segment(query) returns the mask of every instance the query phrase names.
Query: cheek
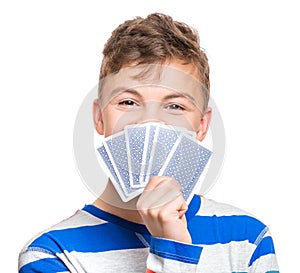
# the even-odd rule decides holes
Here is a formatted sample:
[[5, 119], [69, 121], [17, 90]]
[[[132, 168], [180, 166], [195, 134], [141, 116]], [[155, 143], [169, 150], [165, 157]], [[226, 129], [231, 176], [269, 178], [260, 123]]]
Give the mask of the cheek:
[[172, 115], [174, 116], [169, 116], [163, 121], [167, 124], [172, 125], [185, 128], [188, 130], [192, 131], [194, 130], [194, 126], [193, 124], [186, 116], [182, 115]]
[[123, 130], [126, 125], [133, 124], [137, 123], [137, 117], [131, 113], [130, 112], [126, 113], [127, 112], [109, 111], [105, 111], [103, 116], [104, 128], [104, 136], [106, 137], [117, 133]]
[[165, 123], [168, 124], [177, 126], [185, 128], [191, 131], [197, 131], [199, 128], [201, 121], [201, 115], [189, 114], [185, 115], [167, 115], [169, 116], [164, 119]]
[[196, 125], [197, 126], [199, 126], [201, 122], [201, 119], [202, 121], [204, 114], [203, 116], [202, 112], [198, 111], [196, 113], [192, 114], [190, 120], [191, 118], [192, 123]]

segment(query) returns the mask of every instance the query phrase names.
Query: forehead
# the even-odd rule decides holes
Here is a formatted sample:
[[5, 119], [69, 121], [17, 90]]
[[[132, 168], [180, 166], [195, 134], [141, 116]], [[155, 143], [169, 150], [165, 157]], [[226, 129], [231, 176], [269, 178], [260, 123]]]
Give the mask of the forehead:
[[113, 94], [118, 93], [124, 90], [141, 88], [142, 87], [159, 87], [164, 89], [168, 89], [183, 95], [187, 94], [195, 99], [199, 98], [202, 102], [208, 101], [209, 92], [197, 77], [197, 73], [195, 68], [192, 64], [184, 65], [176, 62], [172, 62], [167, 65], [155, 64], [140, 65], [136, 66], [126, 67], [122, 69], [116, 74], [111, 74], [103, 79], [99, 83], [99, 100], [113, 96]]

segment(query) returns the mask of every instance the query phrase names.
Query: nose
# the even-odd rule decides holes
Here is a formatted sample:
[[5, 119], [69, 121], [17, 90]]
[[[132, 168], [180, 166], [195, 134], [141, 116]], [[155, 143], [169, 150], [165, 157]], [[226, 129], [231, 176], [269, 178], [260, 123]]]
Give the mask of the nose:
[[154, 122], [163, 122], [163, 116], [161, 110], [160, 102], [154, 101], [150, 101], [146, 102], [142, 110], [139, 120], [140, 118], [139, 123]]

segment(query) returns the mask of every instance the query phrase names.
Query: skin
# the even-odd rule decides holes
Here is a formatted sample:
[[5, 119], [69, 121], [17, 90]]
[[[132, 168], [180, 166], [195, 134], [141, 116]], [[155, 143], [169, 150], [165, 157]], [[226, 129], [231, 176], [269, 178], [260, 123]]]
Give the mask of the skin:
[[[200, 111], [201, 97], [192, 90], [185, 90], [185, 95], [163, 87], [156, 87], [142, 86], [137, 88], [121, 91], [111, 96], [108, 90], [104, 91], [103, 96], [107, 99], [105, 105], [99, 106], [97, 99], [94, 103], [94, 122], [96, 131], [105, 137], [112, 135], [119, 131], [123, 130], [126, 125], [131, 124], [138, 124], [151, 121], [162, 122], [166, 124], [184, 127], [195, 132], [197, 140], [202, 141], [205, 137], [208, 130], [211, 117], [211, 110], [209, 107], [204, 114]], [[130, 221], [146, 225], [152, 236], [164, 238], [191, 244], [191, 237], [188, 231], [185, 213], [188, 207], [181, 193], [181, 189], [179, 183], [170, 177], [157, 177], [151, 178], [141, 196], [135, 198], [125, 204], [121, 199], [116, 191], [110, 181], [102, 194], [93, 204], [103, 210]], [[172, 60], [167, 65], [185, 73], [194, 78], [199, 79], [194, 66], [191, 64], [182, 64], [176, 60]], [[163, 195], [165, 202], [161, 202]]]

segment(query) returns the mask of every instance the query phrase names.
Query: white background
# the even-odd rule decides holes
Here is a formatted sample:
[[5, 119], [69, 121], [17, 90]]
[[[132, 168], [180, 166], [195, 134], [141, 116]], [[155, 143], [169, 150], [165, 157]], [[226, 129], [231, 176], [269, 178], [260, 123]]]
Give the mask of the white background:
[[53, 224], [69, 216], [85, 204], [93, 201], [95, 197], [84, 186], [76, 169], [73, 156], [72, 140], [73, 128], [78, 109], [85, 96], [97, 83], [102, 49], [112, 30], [125, 20], [138, 15], [143, 16], [155, 11], [164, 12], [197, 28], [200, 34], [202, 46], [206, 51], [211, 65], [211, 93], [222, 115], [226, 132], [226, 156], [222, 171], [215, 186], [207, 196], [218, 201], [232, 204], [253, 213], [270, 227], [275, 243], [281, 272], [295, 272], [299, 266], [296, 248], [300, 244], [296, 221], [299, 216], [299, 146], [299, 68], [300, 54], [299, 27], [300, 23], [297, 1], [187, 1], [151, 1], [8, 1], [0, 3], [0, 26], [1, 30], [0, 55], [0, 117], [1, 139], [0, 146], [1, 168], [0, 174], [1, 184], [1, 272], [16, 272], [18, 253], [23, 246], [32, 236]]

